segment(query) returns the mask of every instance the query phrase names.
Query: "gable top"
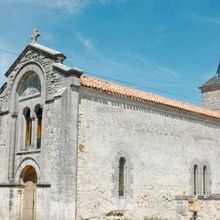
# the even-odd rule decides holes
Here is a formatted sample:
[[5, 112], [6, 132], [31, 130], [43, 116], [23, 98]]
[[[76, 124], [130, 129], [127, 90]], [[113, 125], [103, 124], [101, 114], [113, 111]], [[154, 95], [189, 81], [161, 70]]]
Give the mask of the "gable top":
[[149, 93], [124, 86], [114, 83], [95, 78], [89, 76], [83, 75], [81, 77], [81, 85], [87, 87], [98, 90], [106, 92], [106, 93], [119, 95], [133, 99], [139, 101], [149, 102], [155, 104], [166, 105], [164, 106], [170, 107], [181, 110], [197, 114], [204, 116], [220, 119], [220, 112], [205, 108], [191, 104], [167, 98], [151, 93]]
[[43, 45], [36, 43], [31, 43], [28, 45], [34, 48], [38, 49], [47, 53], [53, 56], [59, 55], [63, 57], [65, 59], [66, 57], [63, 53], [47, 47]]
[[66, 58], [66, 57], [63, 53], [49, 48], [45, 46], [41, 45], [37, 43], [31, 43], [26, 46], [26, 47], [14, 62], [9, 68], [5, 74], [6, 78], [8, 76], [13, 69], [17, 64], [26, 53], [28, 50], [33, 49], [38, 50], [44, 53], [45, 53], [50, 56], [56, 60], [60, 61], [58, 62], [63, 62]]
[[215, 75], [210, 79], [202, 85], [198, 88], [202, 90], [203, 90], [203, 88], [209, 87], [213, 86], [220, 85], [220, 61]]

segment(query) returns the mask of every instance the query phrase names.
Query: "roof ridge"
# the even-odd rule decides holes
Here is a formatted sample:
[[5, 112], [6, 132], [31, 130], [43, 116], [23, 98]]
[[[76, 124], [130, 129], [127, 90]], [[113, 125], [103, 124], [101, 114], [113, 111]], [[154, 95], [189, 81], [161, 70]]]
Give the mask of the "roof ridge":
[[60, 55], [66, 58], [66, 56], [61, 52], [56, 50], [43, 45], [38, 43], [32, 43], [28, 44], [28, 45], [37, 49], [39, 49], [43, 51], [52, 55]]
[[56, 59], [56, 62], [60, 62], [62, 63], [66, 58], [66, 57], [63, 53], [56, 50], [52, 49], [40, 44], [36, 43], [29, 43], [18, 56], [15, 60], [10, 66], [6, 72], [5, 75], [7, 78], [8, 76], [16, 65], [17, 65], [25, 54], [30, 48], [37, 50], [39, 50], [43, 52], [48, 54]]

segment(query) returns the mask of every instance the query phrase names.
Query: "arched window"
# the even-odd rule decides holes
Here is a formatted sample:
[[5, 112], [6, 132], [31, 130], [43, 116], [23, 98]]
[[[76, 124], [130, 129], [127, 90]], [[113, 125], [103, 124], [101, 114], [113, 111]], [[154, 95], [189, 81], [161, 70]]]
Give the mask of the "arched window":
[[31, 144], [32, 134], [32, 121], [30, 115], [30, 109], [27, 107], [26, 107], [23, 112], [25, 119], [26, 123], [24, 124], [26, 124], [25, 135], [25, 150], [28, 150]]
[[207, 166], [203, 166], [203, 194], [206, 195], [207, 193], [207, 188], [208, 190], [207, 183], [207, 176], [208, 178], [207, 171]]
[[17, 90], [19, 97], [19, 99], [23, 99], [23, 98], [39, 96], [41, 93], [41, 85], [40, 80], [38, 76], [38, 75], [33, 72], [28, 72], [21, 80], [19, 83], [18, 90]]
[[126, 163], [126, 159], [123, 157], [121, 157], [119, 161], [119, 197], [124, 197], [125, 195], [125, 178], [126, 172], [125, 170], [126, 166], [125, 168]]
[[35, 108], [35, 112], [37, 119], [37, 148], [40, 148], [41, 147], [42, 131], [42, 117], [43, 109], [39, 106], [41, 105], [37, 105]]
[[194, 190], [194, 195], [197, 195], [198, 189], [198, 165], [194, 165], [193, 170], [193, 178], [194, 184], [193, 182]]

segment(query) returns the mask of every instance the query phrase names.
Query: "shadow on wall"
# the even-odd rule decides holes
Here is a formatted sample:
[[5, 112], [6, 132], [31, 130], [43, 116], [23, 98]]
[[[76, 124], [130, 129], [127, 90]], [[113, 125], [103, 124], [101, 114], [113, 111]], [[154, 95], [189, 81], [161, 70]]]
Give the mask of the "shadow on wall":
[[[127, 211], [121, 210], [114, 210], [112, 211], [105, 215], [107, 216], [100, 217], [96, 216], [97, 217], [84, 218], [86, 219], [82, 218], [80, 219], [82, 220], [135, 220], [128, 216], [129, 215], [125, 212]], [[154, 216], [148, 217], [146, 216], [142, 219], [145, 220], [169, 220], [166, 218], [162, 218]]]
[[[121, 216], [109, 216], [105, 217], [94, 217], [83, 219], [85, 218], [81, 218], [81, 220], [132, 220], [132, 219], [127, 217]], [[165, 218], [163, 219], [164, 218], [155, 217], [144, 217], [144, 219], [142, 220], [169, 220]]]

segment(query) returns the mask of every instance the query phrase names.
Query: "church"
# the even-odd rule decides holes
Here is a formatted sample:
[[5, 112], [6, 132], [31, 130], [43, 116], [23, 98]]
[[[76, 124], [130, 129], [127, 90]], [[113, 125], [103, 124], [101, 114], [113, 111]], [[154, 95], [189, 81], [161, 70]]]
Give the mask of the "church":
[[140, 91], [84, 74], [80, 69], [70, 67], [63, 64], [66, 57], [63, 53], [37, 43], [39, 33], [35, 32], [31, 41], [6, 72], [6, 81], [0, 89], [0, 220], [160, 220], [186, 220], [190, 219], [215, 220], [220, 220], [220, 67], [215, 75], [200, 87], [203, 103], [203, 107], [170, 99], [154, 94]]

